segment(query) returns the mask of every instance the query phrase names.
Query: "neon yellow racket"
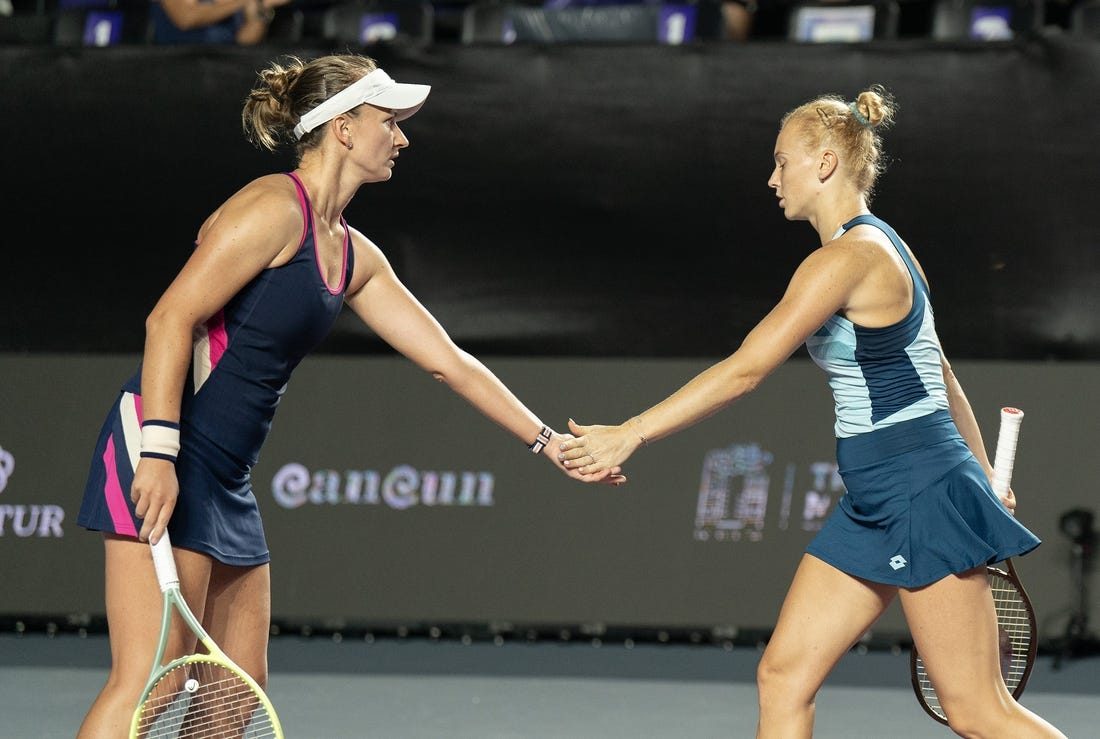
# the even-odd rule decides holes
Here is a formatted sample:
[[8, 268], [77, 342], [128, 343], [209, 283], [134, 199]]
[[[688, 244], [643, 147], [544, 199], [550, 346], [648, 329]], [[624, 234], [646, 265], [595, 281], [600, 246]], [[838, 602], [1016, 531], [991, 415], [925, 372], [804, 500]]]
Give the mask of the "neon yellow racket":
[[[163, 596], [162, 622], [159, 641], [150, 676], [133, 716], [130, 732], [131, 739], [173, 738], [238, 739], [283, 738], [283, 731], [271, 702], [257, 682], [225, 655], [195, 617], [179, 590], [179, 580], [168, 534], [164, 532], [158, 544], [151, 546], [154, 564]], [[169, 636], [173, 609], [178, 612], [206, 651], [181, 657], [162, 665]]]

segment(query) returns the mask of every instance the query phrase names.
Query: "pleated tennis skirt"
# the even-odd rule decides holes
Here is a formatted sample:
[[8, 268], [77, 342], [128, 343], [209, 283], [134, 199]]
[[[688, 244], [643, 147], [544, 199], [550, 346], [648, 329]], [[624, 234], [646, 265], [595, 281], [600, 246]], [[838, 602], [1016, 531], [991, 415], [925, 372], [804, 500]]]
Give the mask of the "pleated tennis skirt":
[[846, 492], [806, 552], [849, 574], [878, 583], [917, 588], [972, 568], [1028, 553], [1040, 544], [1040, 540], [1009, 513], [992, 489], [988, 478], [960, 435], [948, 411], [942, 411], [858, 436], [837, 439], [837, 461]]
[[[249, 467], [183, 422], [181, 426], [181, 448], [176, 464], [180, 493], [168, 527], [173, 546], [203, 552], [226, 565], [249, 566], [270, 562], [270, 556], [256, 499], [252, 491]], [[137, 517], [130, 495], [140, 450], [141, 396], [124, 390], [112, 407], [99, 434], [77, 521], [85, 529], [137, 537], [143, 520]]]

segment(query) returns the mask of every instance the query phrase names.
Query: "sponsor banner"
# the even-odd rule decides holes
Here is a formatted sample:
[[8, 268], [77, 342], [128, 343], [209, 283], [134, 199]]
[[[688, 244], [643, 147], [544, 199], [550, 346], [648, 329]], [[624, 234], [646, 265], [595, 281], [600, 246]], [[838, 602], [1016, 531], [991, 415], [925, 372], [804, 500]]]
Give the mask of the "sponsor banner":
[[[61, 505], [54, 503], [12, 503], [16, 498], [10, 495], [0, 499], [0, 537], [18, 538], [22, 539], [60, 537], [64, 536], [63, 525], [65, 518], [65, 510]], [[0, 493], [4, 493], [13, 477], [15, 470], [15, 456], [0, 445]]]
[[[619, 488], [578, 484], [417, 368], [401, 358], [315, 356], [303, 363], [290, 383], [252, 477], [272, 556], [272, 617], [316, 623], [527, 623], [725, 629], [770, 628], [805, 547], [845, 492], [835, 466], [831, 399], [822, 373], [808, 361], [791, 360], [750, 396], [690, 429], [638, 450], [624, 467], [630, 482]], [[0, 559], [6, 567], [0, 614], [103, 614], [103, 538], [74, 524], [102, 417], [138, 361], [138, 356], [0, 355]], [[1053, 632], [1061, 632], [1057, 616], [1073, 593], [1068, 541], [1057, 528], [1065, 510], [1092, 505], [1098, 364], [953, 363], [989, 440], [1005, 403], [1028, 410], [1013, 482], [1020, 519], [1045, 540], [1041, 548], [1016, 562]], [[604, 360], [488, 360], [483, 361], [545, 422], [561, 430], [570, 415], [582, 423], [619, 423], [666, 396], [707, 366], [708, 361]], [[905, 631], [900, 609], [889, 609], [879, 632]]]
[[308, 505], [383, 505], [396, 510], [404, 510], [417, 506], [493, 506], [494, 475], [488, 472], [464, 472], [419, 470], [411, 465], [399, 465], [384, 473], [376, 470], [310, 470], [300, 463], [292, 462], [279, 467], [272, 480], [272, 497], [281, 508], [293, 509]]

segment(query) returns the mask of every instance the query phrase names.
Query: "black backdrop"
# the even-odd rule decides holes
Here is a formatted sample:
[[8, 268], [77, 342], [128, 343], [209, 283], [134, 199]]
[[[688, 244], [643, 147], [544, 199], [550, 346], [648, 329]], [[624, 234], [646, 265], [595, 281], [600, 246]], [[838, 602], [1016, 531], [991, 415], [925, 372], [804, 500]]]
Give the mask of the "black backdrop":
[[[1054, 36], [1016, 43], [951, 45], [905, 41], [852, 46], [802, 46], [765, 42], [748, 45], [383, 49], [374, 53], [397, 80], [432, 83], [430, 102], [404, 128], [412, 141], [391, 182], [363, 189], [346, 216], [383, 246], [402, 276], [462, 345], [479, 353], [531, 356], [701, 357], [727, 354], [779, 296], [792, 269], [815, 242], [807, 224], [786, 224], [766, 186], [777, 121], [786, 110], [821, 91], [853, 96], [870, 83], [884, 83], [900, 100], [900, 119], [885, 141], [892, 161], [873, 206], [913, 245], [931, 279], [944, 347], [953, 358], [1072, 359], [1100, 357], [1100, 225], [1095, 217], [1100, 152], [1093, 142], [1100, 110], [1100, 45]], [[199, 223], [227, 196], [255, 175], [292, 165], [289, 156], [261, 153], [244, 142], [238, 124], [239, 108], [259, 69], [281, 50], [123, 48], [83, 50], [0, 48], [0, 135], [5, 143], [3, 189], [6, 247], [0, 274], [0, 351], [139, 351], [144, 315], [186, 255]], [[342, 321], [324, 348], [330, 352], [374, 352], [382, 349], [351, 319]]]

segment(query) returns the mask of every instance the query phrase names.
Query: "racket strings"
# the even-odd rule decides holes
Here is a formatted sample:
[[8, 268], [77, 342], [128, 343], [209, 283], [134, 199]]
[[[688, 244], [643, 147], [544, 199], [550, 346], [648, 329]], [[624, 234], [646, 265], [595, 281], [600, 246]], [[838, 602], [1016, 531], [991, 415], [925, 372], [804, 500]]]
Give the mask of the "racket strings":
[[1009, 691], [1014, 692], [1027, 672], [1034, 626], [1029, 609], [1018, 588], [1012, 580], [999, 574], [990, 573], [990, 580], [1001, 636], [1000, 648], [1002, 673]]
[[[1009, 691], [1015, 696], [1022, 680], [1028, 675], [1033, 633], [1035, 625], [1026, 601], [1018, 586], [1007, 576], [991, 570], [989, 576], [1000, 636], [999, 650], [1002, 676]], [[916, 683], [925, 705], [940, 718], [947, 720], [922, 658], [918, 655], [915, 660]]]
[[[157, 714], [158, 707], [152, 707], [153, 714], [147, 731], [140, 736], [151, 737], [169, 737], [195, 739], [202, 737], [255, 737], [274, 736], [266, 711], [257, 712], [255, 697], [238, 696], [237, 700], [218, 696], [216, 707], [208, 706], [200, 700], [179, 700], [179, 704]], [[148, 722], [143, 718], [140, 730], [144, 730]], [[267, 733], [259, 733], [265, 725]]]
[[916, 659], [916, 666], [917, 680], [921, 696], [926, 706], [934, 713], [942, 719], [946, 720], [946, 716], [939, 702], [938, 696], [928, 674], [922, 658], [918, 656]]
[[137, 734], [141, 739], [258, 739], [277, 736], [272, 718], [249, 683], [232, 670], [222, 665], [203, 662], [193, 662], [180, 665], [160, 678], [142, 705]]

